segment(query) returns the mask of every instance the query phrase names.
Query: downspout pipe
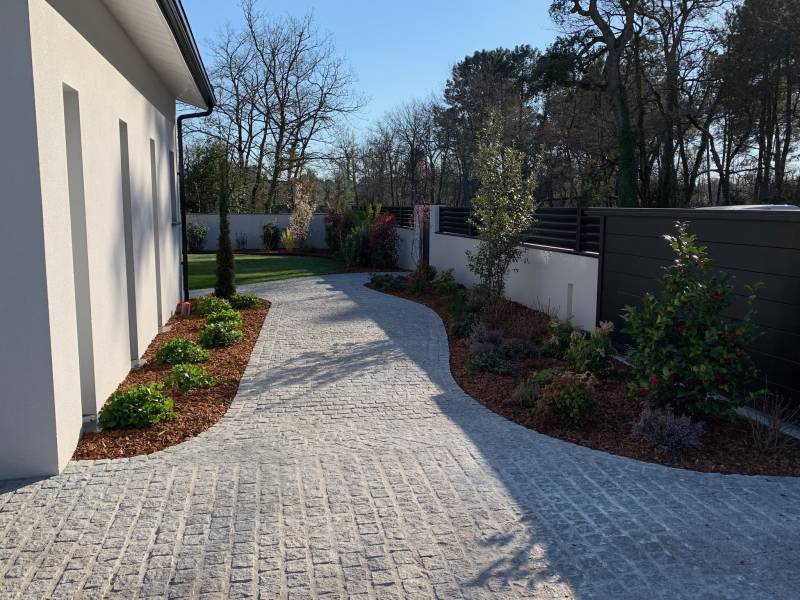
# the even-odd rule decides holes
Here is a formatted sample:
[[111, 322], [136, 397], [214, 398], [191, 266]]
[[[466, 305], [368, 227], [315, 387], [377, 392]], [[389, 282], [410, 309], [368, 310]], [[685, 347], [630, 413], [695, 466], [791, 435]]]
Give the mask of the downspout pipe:
[[177, 119], [178, 159], [179, 163], [178, 168], [179, 193], [181, 224], [181, 239], [182, 295], [183, 301], [189, 301], [189, 274], [188, 251], [187, 214], [187, 204], [185, 186], [185, 169], [183, 135], [183, 122], [186, 120], [207, 117], [211, 115], [213, 111], [213, 104], [206, 111], [179, 115]]

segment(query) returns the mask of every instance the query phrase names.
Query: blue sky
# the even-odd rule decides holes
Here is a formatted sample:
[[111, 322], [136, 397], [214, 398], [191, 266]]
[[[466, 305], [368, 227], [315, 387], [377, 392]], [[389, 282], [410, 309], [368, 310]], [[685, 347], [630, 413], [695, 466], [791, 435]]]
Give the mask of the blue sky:
[[[279, 15], [290, 14], [300, 16], [312, 11], [321, 30], [332, 34], [339, 53], [349, 61], [358, 80], [357, 87], [369, 102], [351, 124], [354, 129], [361, 129], [401, 103], [441, 91], [453, 65], [474, 50], [513, 46], [524, 43], [543, 49], [556, 37], [556, 31], [547, 13], [550, 0], [395, 0], [330, 0], [326, 1], [292, 0], [261, 0], [261, 9], [270, 14]], [[208, 43], [226, 22], [238, 25], [241, 13], [238, 0], [182, 0], [203, 56]]]

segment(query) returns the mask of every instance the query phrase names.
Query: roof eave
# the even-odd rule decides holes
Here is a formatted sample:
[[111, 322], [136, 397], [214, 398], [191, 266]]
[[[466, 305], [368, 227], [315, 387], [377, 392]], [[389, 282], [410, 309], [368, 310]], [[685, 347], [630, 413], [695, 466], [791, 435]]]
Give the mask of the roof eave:
[[171, 30], [180, 50], [184, 60], [191, 73], [197, 87], [206, 103], [207, 109], [212, 110], [216, 104], [214, 92], [198, 49], [187, 18], [180, 0], [156, 0], [167, 23]]

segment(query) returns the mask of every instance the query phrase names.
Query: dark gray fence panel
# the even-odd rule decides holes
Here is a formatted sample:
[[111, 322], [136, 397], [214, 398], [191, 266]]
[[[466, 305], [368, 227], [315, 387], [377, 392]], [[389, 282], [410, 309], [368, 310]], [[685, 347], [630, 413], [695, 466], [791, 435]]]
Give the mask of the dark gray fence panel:
[[[645, 292], [658, 292], [663, 269], [674, 257], [663, 235], [674, 231], [674, 221], [679, 220], [690, 221], [690, 229], [707, 248], [709, 255], [720, 269], [733, 276], [737, 296], [729, 316], [735, 318], [742, 315], [746, 308], [747, 286], [760, 282], [765, 285], [758, 293], [755, 321], [763, 333], [750, 349], [758, 366], [770, 382], [795, 398], [800, 400], [800, 214], [789, 211], [711, 211], [648, 209], [591, 209], [588, 213], [602, 219], [602, 231], [598, 305], [598, 318], [614, 322], [618, 331], [622, 328], [621, 311], [628, 305], [637, 306]], [[624, 334], [617, 333], [617, 342], [626, 344]]]

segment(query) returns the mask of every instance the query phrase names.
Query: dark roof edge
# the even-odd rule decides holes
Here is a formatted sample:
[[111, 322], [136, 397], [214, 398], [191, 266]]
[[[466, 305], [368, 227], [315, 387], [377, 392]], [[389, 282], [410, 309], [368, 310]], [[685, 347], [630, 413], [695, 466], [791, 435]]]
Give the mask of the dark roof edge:
[[213, 89], [198, 49], [186, 15], [180, 0], [156, 0], [173, 34], [185, 61], [202, 96], [206, 103], [208, 109], [212, 109], [216, 103]]

